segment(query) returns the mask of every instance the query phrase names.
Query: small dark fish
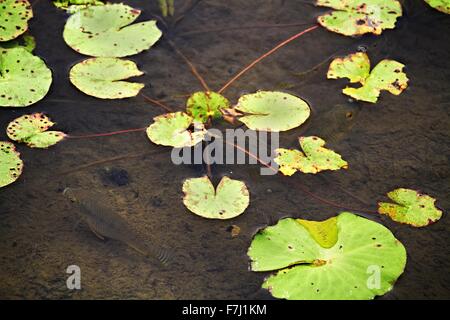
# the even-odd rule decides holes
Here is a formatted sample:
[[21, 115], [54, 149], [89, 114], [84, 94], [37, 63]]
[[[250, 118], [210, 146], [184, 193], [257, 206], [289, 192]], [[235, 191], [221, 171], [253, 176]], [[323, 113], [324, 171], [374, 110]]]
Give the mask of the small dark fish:
[[73, 203], [77, 205], [81, 217], [87, 224], [94, 234], [101, 239], [108, 238], [121, 241], [145, 256], [151, 258], [156, 258], [164, 265], [168, 264], [169, 257], [166, 251], [162, 249], [156, 249], [145, 244], [143, 240], [131, 229], [126, 221], [119, 215], [109, 208], [105, 207], [101, 205], [101, 197], [90, 191], [87, 192], [70, 188], [65, 188], [63, 194]]

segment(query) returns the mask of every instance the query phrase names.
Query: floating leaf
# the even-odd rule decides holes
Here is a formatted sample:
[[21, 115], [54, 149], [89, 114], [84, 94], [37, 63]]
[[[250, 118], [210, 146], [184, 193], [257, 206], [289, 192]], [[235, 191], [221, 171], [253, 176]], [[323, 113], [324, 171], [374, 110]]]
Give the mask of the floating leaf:
[[50, 87], [52, 80], [52, 73], [43, 60], [38, 57], [33, 55], [25, 49], [21, 47], [7, 49], [0, 49], [0, 106], [4, 106], [22, 107], [30, 105], [42, 99], [47, 93]]
[[327, 78], [331, 79], [344, 78], [349, 78], [351, 82], [359, 82], [363, 85], [358, 88], [347, 87], [343, 89], [343, 93], [359, 100], [373, 103], [377, 102], [381, 90], [386, 90], [395, 95], [398, 95], [407, 87], [408, 79], [403, 70], [404, 65], [394, 60], [382, 60], [369, 74], [370, 66], [370, 62], [366, 53], [360, 53], [351, 54], [343, 58], [338, 58], [332, 61], [327, 74]]
[[381, 34], [384, 29], [391, 29], [395, 28], [395, 24], [398, 17], [402, 16], [402, 11], [401, 4], [395, 0], [317, 0], [317, 5], [335, 9], [336, 10], [318, 17], [318, 22], [324, 27], [331, 31], [342, 34], [347, 36], [360, 35], [367, 33], [372, 33], [377, 35]]
[[84, 9], [78, 11], [69, 17], [64, 29], [63, 36], [67, 44], [75, 50], [83, 54], [100, 57], [122, 57], [136, 54], [149, 48], [158, 41], [162, 34], [156, 25], [156, 20], [141, 22], [131, 25], [129, 25], [139, 17], [141, 11], [123, 4], [108, 4], [101, 6], [90, 6]]
[[440, 219], [443, 212], [435, 207], [435, 199], [427, 195], [422, 194], [414, 190], [408, 189], [400, 188], [388, 193], [387, 195], [394, 203], [379, 202], [378, 212], [389, 216], [394, 221], [411, 225], [415, 227], [421, 227], [426, 226]]
[[450, 14], [450, 0], [425, 0], [425, 2], [429, 4], [432, 7], [444, 13], [449, 14]]
[[229, 108], [230, 104], [229, 100], [223, 96], [217, 93], [213, 92], [197, 92], [191, 95], [187, 101], [186, 109], [188, 114], [193, 117], [196, 121], [204, 123], [208, 122], [208, 118], [216, 119], [221, 117], [222, 115], [219, 110], [225, 108]]
[[273, 160], [280, 166], [279, 170], [285, 175], [289, 176], [293, 175], [296, 171], [300, 171], [304, 173], [312, 173], [314, 174], [324, 170], [338, 170], [342, 168], [347, 169], [349, 164], [337, 153], [329, 149], [322, 147], [325, 145], [325, 141], [320, 138], [315, 136], [310, 137], [300, 137], [299, 142], [303, 152], [297, 150], [293, 150], [281, 148], [277, 149], [278, 156]]
[[3, 187], [12, 183], [18, 179], [22, 172], [23, 168], [23, 162], [20, 158], [20, 153], [15, 150], [15, 145], [9, 142], [0, 141], [0, 187]]
[[183, 191], [185, 195], [183, 201], [186, 207], [195, 214], [205, 218], [216, 219], [231, 219], [243, 213], [249, 204], [249, 192], [244, 182], [231, 179], [227, 177], [223, 177], [215, 190], [213, 185], [207, 176], [204, 177], [187, 179], [183, 185]]
[[25, 32], [28, 28], [28, 22], [33, 16], [32, 8], [28, 0], [2, 0], [0, 4], [0, 19], [1, 23], [0, 28], [0, 41], [6, 41], [14, 39]]
[[[176, 112], [174, 113], [170, 113], [158, 116], [154, 118], [154, 123], [147, 128], [147, 136], [153, 143], [161, 145], [177, 147], [175, 148], [189, 147], [193, 146], [202, 141], [205, 137], [206, 131], [201, 123], [194, 123], [193, 118], [185, 113], [181, 112]], [[189, 129], [193, 126], [193, 130]]]
[[116, 58], [90, 58], [79, 63], [72, 67], [70, 71], [70, 80], [78, 89], [88, 95], [103, 99], [118, 99], [132, 97], [136, 96], [145, 84], [121, 81], [135, 76], [139, 76], [143, 74], [137, 67], [133, 61], [127, 60], [123, 60]]
[[74, 13], [79, 10], [91, 6], [103, 5], [105, 4], [101, 1], [97, 0], [52, 0], [53, 4], [58, 8], [69, 12], [70, 13]]
[[310, 231], [296, 219], [282, 219], [274, 226], [267, 227], [256, 234], [249, 249], [248, 254], [252, 260], [251, 267], [253, 271], [279, 271], [266, 279], [263, 285], [274, 297], [288, 299], [372, 299], [376, 296], [384, 294], [392, 289], [394, 283], [403, 272], [406, 262], [406, 251], [402, 244], [383, 225], [347, 212], [343, 212], [337, 216], [335, 221], [325, 221], [321, 223], [335, 224], [339, 234], [336, 242], [331, 248], [324, 248], [315, 240]]
[[301, 224], [310, 234], [313, 239], [321, 246], [325, 248], [331, 248], [336, 244], [338, 237], [337, 221], [337, 216], [324, 221], [314, 221], [299, 219], [296, 221]]
[[47, 148], [59, 142], [66, 136], [63, 132], [57, 131], [46, 131], [55, 124], [46, 116], [42, 113], [35, 113], [28, 115], [24, 115], [10, 122], [7, 127], [7, 134], [10, 139], [15, 141], [24, 143], [33, 148]]
[[29, 52], [33, 52], [36, 46], [36, 42], [34, 37], [28, 34], [24, 34], [18, 38], [6, 42], [0, 43], [0, 50], [4, 48], [4, 49], [8, 49], [12, 48], [21, 47], [25, 49]]

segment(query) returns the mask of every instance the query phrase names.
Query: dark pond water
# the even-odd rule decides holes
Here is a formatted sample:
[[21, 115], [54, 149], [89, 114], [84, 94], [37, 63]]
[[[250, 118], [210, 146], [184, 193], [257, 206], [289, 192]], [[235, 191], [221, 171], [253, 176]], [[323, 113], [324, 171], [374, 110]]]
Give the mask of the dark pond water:
[[[326, 219], [341, 211], [314, 199], [294, 186], [300, 185], [321, 196], [349, 207], [374, 210], [385, 193], [397, 187], [416, 188], [438, 199], [437, 205], [445, 212], [450, 211], [450, 118], [450, 17], [433, 10], [422, 1], [404, 1], [405, 11], [395, 30], [385, 31], [381, 37], [347, 38], [319, 28], [292, 43], [259, 65], [233, 85], [225, 94], [233, 102], [242, 94], [264, 89], [279, 89], [301, 96], [310, 103], [314, 113], [306, 128], [308, 134], [336, 136], [331, 146], [349, 161], [350, 169], [318, 175], [294, 175], [290, 186], [281, 176], [260, 176], [258, 165], [213, 166], [215, 180], [226, 174], [245, 181], [251, 193], [251, 205], [244, 214], [230, 221], [209, 221], [189, 213], [182, 204], [181, 186], [184, 179], [204, 175], [202, 166], [176, 166], [171, 163], [169, 149], [154, 146], [142, 132], [90, 139], [69, 139], [45, 151], [18, 146], [25, 163], [25, 170], [18, 182], [0, 190], [0, 298], [62, 298], [229, 299], [270, 298], [269, 294], [259, 288], [266, 274], [249, 272], [246, 252], [252, 237], [258, 229], [283, 217], [298, 217], [317, 220]], [[143, 92], [178, 109], [183, 109], [185, 95], [202, 89], [186, 65], [167, 43], [168, 36], [190, 58], [213, 89], [217, 89], [244, 66], [279, 42], [314, 23], [316, 15], [326, 11], [301, 1], [277, 0], [231, 1], [205, 0], [184, 14], [177, 24], [170, 21], [166, 37], [150, 50], [132, 57], [146, 74], [138, 80], [146, 84]], [[54, 81], [48, 97], [31, 107], [2, 109], [0, 113], [1, 128], [21, 114], [46, 111], [57, 124], [56, 128], [73, 135], [89, 134], [149, 126], [154, 116], [164, 113], [160, 108], [149, 104], [141, 97], [112, 101], [94, 99], [77, 91], [67, 79], [70, 66], [85, 58], [66, 46], [61, 36], [67, 14], [56, 9], [47, 1], [41, 0], [34, 5], [35, 17], [31, 23], [31, 32], [37, 39], [36, 54], [44, 58], [53, 72]], [[391, 292], [381, 299], [450, 298], [450, 224], [447, 214], [436, 224], [420, 229], [397, 224], [386, 218], [373, 215], [369, 218], [385, 224], [408, 249], [407, 268]], [[374, 64], [387, 57], [405, 63], [410, 87], [400, 97], [384, 93], [376, 105], [350, 102], [340, 91], [347, 81], [325, 80], [328, 58], [353, 52], [363, 45]], [[76, 210], [60, 193], [67, 186], [93, 190], [102, 195], [97, 201], [112, 205], [147, 242], [169, 247], [176, 258], [173, 267], [161, 270], [126, 245], [112, 240], [102, 242], [83, 224], [76, 226]], [[66, 287], [66, 267], [72, 264], [80, 265], [82, 272], [82, 290], [69, 291]], [[126, 0], [127, 4], [143, 9], [140, 19], [147, 20], [159, 12], [155, 1]], [[297, 146], [297, 137], [306, 130], [300, 128], [281, 134], [281, 146], [292, 147]], [[353, 109], [355, 116], [351, 124], [341, 125], [343, 113], [335, 110]], [[278, 28], [244, 28], [250, 26], [293, 23], [306, 25]], [[191, 2], [176, 0], [178, 14], [182, 14]], [[230, 233], [230, 225], [238, 225], [242, 232], [234, 239]], [[5, 132], [1, 129], [0, 140], [7, 140]]]

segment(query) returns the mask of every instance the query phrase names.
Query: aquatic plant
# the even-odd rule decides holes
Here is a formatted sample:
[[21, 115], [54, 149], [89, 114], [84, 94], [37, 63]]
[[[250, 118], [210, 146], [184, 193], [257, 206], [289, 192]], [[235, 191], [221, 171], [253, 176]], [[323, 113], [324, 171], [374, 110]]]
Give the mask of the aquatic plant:
[[20, 35], [27, 31], [28, 27], [28, 22], [33, 16], [33, 12], [30, 3], [26, 0], [2, 0], [0, 8], [0, 19], [1, 23], [0, 34], [0, 41], [8, 41], [16, 38]]
[[432, 7], [444, 13], [449, 14], [450, 14], [450, 0], [426, 0], [424, 1]]
[[4, 42], [0, 42], [0, 51], [2, 48], [7, 49], [21, 47], [25, 49], [30, 52], [30, 53], [34, 51], [36, 44], [35, 38], [31, 35], [27, 33], [24, 33], [24, 34], [12, 40]]
[[163, 16], [163, 17], [172, 16], [173, 16], [175, 12], [174, 1], [175, 0], [158, 0], [160, 9]]
[[104, 5], [103, 1], [97, 0], [52, 0], [53, 5], [58, 8], [70, 12], [68, 13], [73, 13], [81, 9], [85, 8], [89, 6], [93, 6]]
[[4, 141], [0, 141], [0, 188], [10, 184], [17, 180], [21, 174], [23, 169], [23, 162], [20, 157], [20, 152], [16, 151], [15, 147], [13, 143]]
[[217, 119], [222, 117], [221, 110], [225, 109], [230, 107], [230, 101], [222, 95], [215, 92], [208, 91], [204, 92], [200, 91], [193, 94], [189, 97], [186, 103], [186, 112], [196, 121], [200, 122], [205, 123], [211, 120]]

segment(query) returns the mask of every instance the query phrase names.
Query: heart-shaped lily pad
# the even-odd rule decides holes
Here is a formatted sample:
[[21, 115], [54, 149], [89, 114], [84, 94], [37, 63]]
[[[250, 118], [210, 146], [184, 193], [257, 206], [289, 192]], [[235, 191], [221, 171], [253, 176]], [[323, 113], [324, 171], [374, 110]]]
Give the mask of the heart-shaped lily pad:
[[102, 6], [90, 6], [84, 9], [78, 11], [69, 17], [64, 29], [63, 36], [67, 44], [75, 50], [83, 54], [99, 57], [122, 57], [136, 54], [149, 48], [158, 41], [162, 34], [156, 25], [156, 20], [141, 22], [129, 25], [139, 17], [141, 11], [123, 4], [107, 4]]
[[444, 13], [449, 14], [450, 14], [450, 0], [425, 0], [425, 2], [429, 4], [432, 7]]
[[379, 202], [378, 212], [389, 216], [394, 221], [411, 225], [415, 227], [423, 227], [440, 219], [442, 215], [442, 211], [436, 208], [435, 203], [435, 199], [429, 196], [410, 189], [400, 188], [387, 193], [387, 195], [394, 203]]
[[377, 102], [381, 90], [385, 90], [395, 95], [399, 95], [407, 87], [408, 79], [403, 70], [404, 65], [396, 61], [385, 59], [378, 63], [373, 70], [369, 73], [370, 67], [370, 62], [366, 53], [359, 52], [347, 56], [343, 58], [335, 58], [330, 65], [327, 75], [328, 79], [347, 78], [353, 83], [358, 82], [363, 85], [358, 88], [347, 87], [343, 89], [343, 93], [359, 100], [373, 103]]
[[15, 150], [15, 145], [9, 142], [0, 141], [0, 187], [3, 187], [12, 183], [18, 179], [22, 172], [23, 168], [23, 162], [20, 158], [20, 153]]
[[26, 33], [21, 36], [15, 39], [5, 42], [0, 43], [0, 52], [2, 48], [3, 49], [8, 49], [12, 48], [21, 47], [32, 53], [36, 46], [36, 42], [34, 37]]
[[317, 0], [317, 5], [335, 9], [336, 10], [318, 17], [318, 22], [324, 27], [331, 31], [348, 36], [361, 35], [367, 33], [372, 33], [377, 35], [381, 34], [384, 29], [391, 29], [395, 28], [395, 24], [398, 17], [402, 16], [402, 11], [401, 4], [395, 0]]
[[[266, 279], [263, 285], [274, 297], [288, 299], [372, 299], [376, 296], [384, 294], [392, 289], [394, 283], [403, 272], [406, 262], [406, 250], [387, 228], [380, 224], [347, 212], [343, 212], [336, 217], [334, 221], [328, 222], [329, 226], [315, 230], [307, 229], [300, 220], [288, 218], [280, 220], [276, 225], [265, 228], [256, 234], [249, 249], [248, 254], [252, 260], [251, 267], [253, 271], [279, 271]], [[317, 230], [324, 232], [337, 230], [337, 240], [333, 246], [327, 248], [319, 244], [315, 239]], [[336, 224], [335, 228], [330, 227], [332, 223]]]
[[186, 108], [188, 114], [193, 117], [195, 121], [204, 123], [208, 122], [208, 118], [215, 119], [220, 118], [222, 115], [220, 111], [222, 109], [230, 107], [230, 103], [228, 99], [221, 95], [215, 92], [197, 92], [192, 94], [187, 101]]
[[209, 178], [206, 176], [204, 177], [187, 179], [183, 185], [183, 191], [185, 195], [183, 201], [186, 207], [192, 212], [204, 218], [217, 219], [231, 219], [243, 213], [249, 204], [249, 192], [244, 182], [231, 179], [228, 177], [223, 177], [215, 190]]
[[273, 160], [280, 166], [279, 170], [285, 175], [289, 176], [293, 175], [296, 171], [300, 171], [304, 173], [312, 173], [314, 174], [324, 170], [338, 170], [342, 168], [347, 169], [349, 164], [337, 153], [329, 149], [322, 147], [326, 144], [324, 140], [315, 136], [311, 136], [309, 137], [300, 137], [299, 142], [303, 152], [297, 150], [293, 150], [281, 148], [277, 149], [278, 156]]
[[116, 58], [90, 58], [79, 63], [72, 67], [70, 71], [70, 81], [81, 91], [91, 96], [103, 99], [118, 99], [132, 97], [136, 96], [145, 84], [122, 81], [131, 77], [139, 76], [143, 74], [137, 67], [133, 61], [123, 60]]
[[0, 106], [7, 107], [22, 107], [30, 105], [42, 99], [47, 93], [50, 87], [52, 80], [52, 73], [43, 60], [32, 54], [23, 47], [18, 47], [9, 49], [0, 49]]
[[33, 16], [33, 12], [30, 3], [26, 0], [2, 0], [0, 3], [0, 41], [6, 41], [14, 39], [25, 32], [28, 28], [28, 22]]
[[66, 136], [63, 132], [57, 131], [46, 131], [55, 124], [46, 116], [42, 113], [35, 113], [28, 115], [24, 115], [10, 122], [7, 127], [7, 134], [10, 139], [15, 141], [24, 143], [33, 148], [47, 148], [61, 141]]
[[154, 122], [147, 129], [147, 137], [154, 143], [160, 145], [176, 147], [176, 148], [189, 147], [193, 146], [200, 142], [204, 139], [206, 132], [203, 124], [195, 122], [193, 118], [184, 112], [177, 112], [160, 115], [154, 118]]

